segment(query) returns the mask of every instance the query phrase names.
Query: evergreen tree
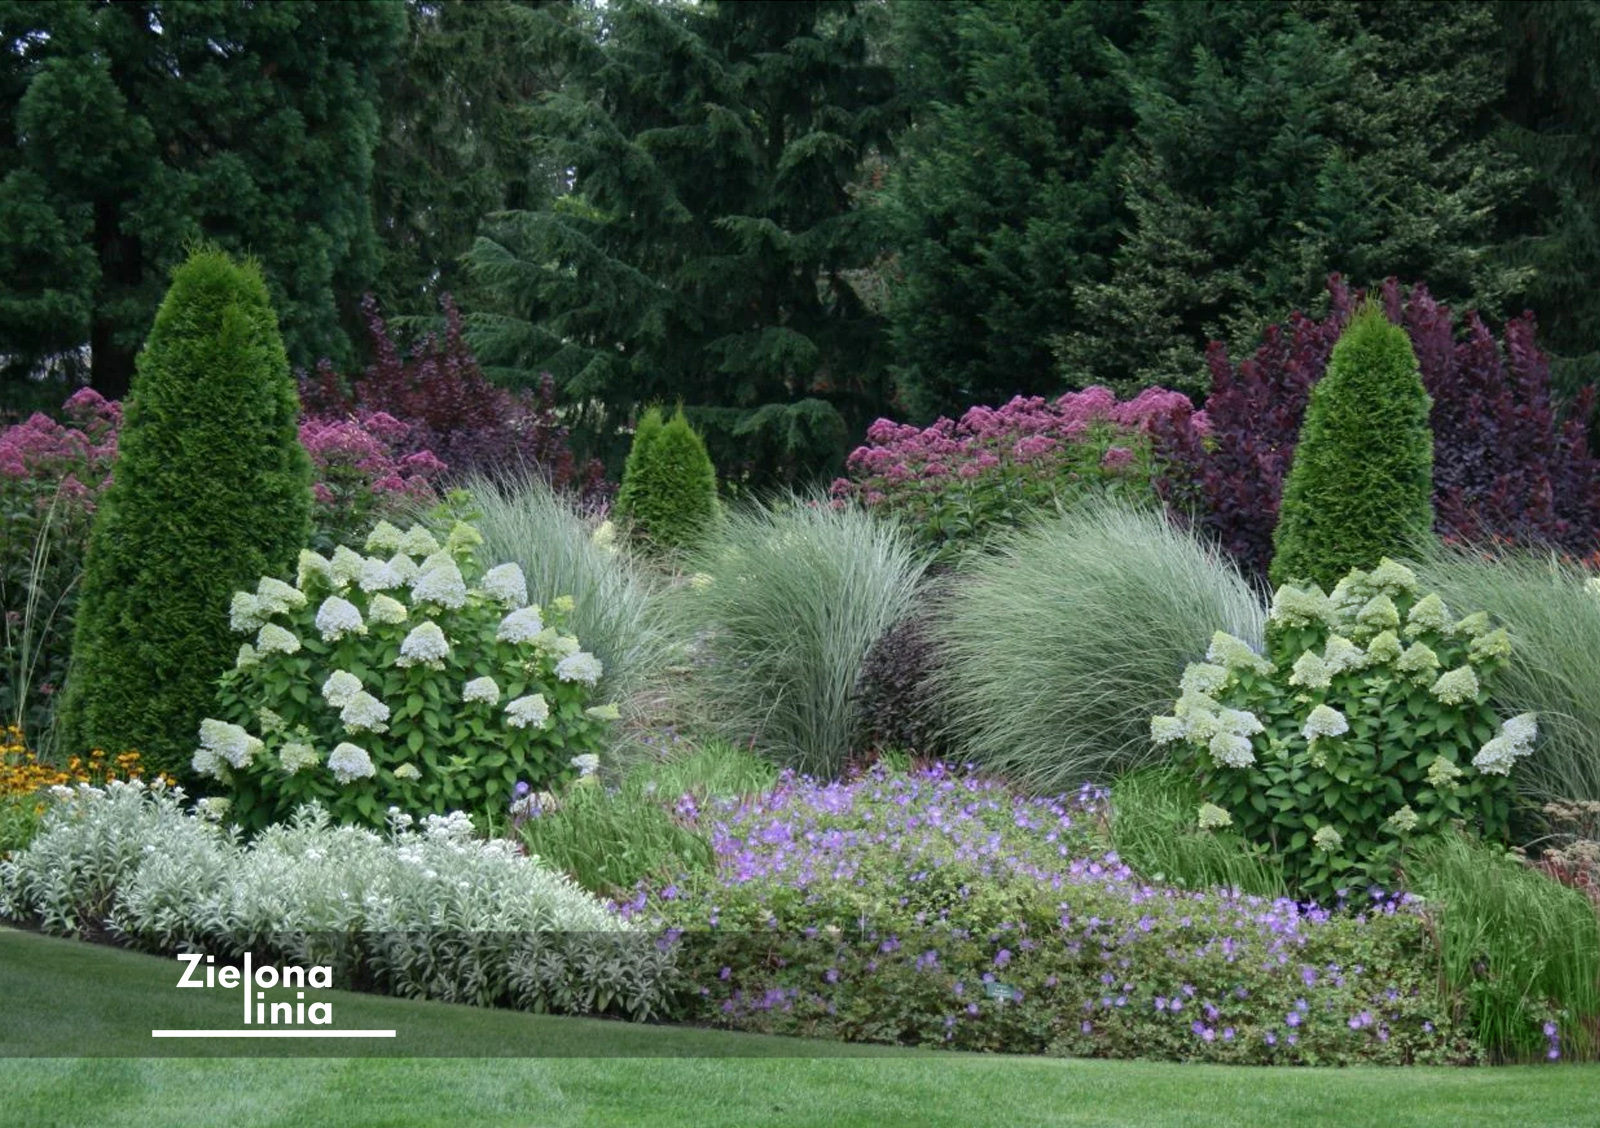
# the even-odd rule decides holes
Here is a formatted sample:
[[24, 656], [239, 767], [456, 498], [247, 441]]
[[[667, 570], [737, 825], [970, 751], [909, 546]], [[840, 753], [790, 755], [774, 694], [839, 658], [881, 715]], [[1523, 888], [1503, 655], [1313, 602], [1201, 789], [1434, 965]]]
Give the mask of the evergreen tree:
[[994, 4], [976, 0], [897, 0], [894, 7], [897, 75], [917, 120], [898, 142], [898, 157], [882, 198], [898, 251], [890, 303], [897, 392], [905, 412], [924, 421], [940, 414], [956, 416], [973, 403], [999, 404], [1016, 394], [1047, 394], [1059, 387], [1049, 338], [1075, 323], [1074, 288], [1105, 280], [1126, 219], [1121, 174], [1134, 121], [1130, 97], [1115, 64], [1118, 51], [1136, 51], [1148, 23], [1129, 0], [1083, 0], [1054, 4]]
[[60, 717], [65, 746], [76, 754], [97, 746], [111, 753], [137, 748], [151, 770], [186, 776], [199, 724], [215, 696], [215, 680], [234, 659], [239, 639], [230, 631], [230, 594], [241, 588], [253, 589], [259, 577], [289, 574], [310, 530], [311, 465], [297, 438], [298, 399], [266, 286], [255, 263], [236, 264], [220, 251], [199, 251], [176, 271], [139, 360], [126, 408], [112, 482], [101, 498], [92, 530], [79, 600], [73, 656]]
[[1328, 592], [1349, 570], [1374, 568], [1384, 556], [1403, 557], [1432, 532], [1433, 438], [1429, 421], [1431, 401], [1423, 385], [1418, 363], [1405, 329], [1392, 323], [1375, 304], [1357, 313], [1334, 346], [1325, 376], [1314, 386], [1284, 486], [1270, 572], [1274, 585], [1311, 579]]
[[646, 551], [660, 555], [681, 552], [696, 546], [716, 520], [719, 510], [715, 469], [702, 439], [680, 411], [670, 420], [664, 420], [658, 408], [648, 409], [636, 432], [615, 507], [616, 517], [627, 526], [630, 537]]
[[841, 463], [847, 440], [886, 406], [882, 324], [852, 284], [852, 272], [874, 261], [875, 235], [853, 198], [864, 162], [884, 143], [896, 118], [891, 72], [874, 58], [869, 28], [880, 6], [851, 0], [678, 4], [618, 0], [571, 22], [541, 12], [546, 46], [567, 66], [564, 88], [535, 108], [534, 134], [548, 139], [539, 156], [571, 174], [566, 191], [549, 206], [504, 214], [468, 254], [469, 270], [488, 300], [473, 322], [472, 342], [489, 371], [522, 381], [547, 368], [582, 408], [573, 438], [615, 443], [616, 423], [642, 402], [681, 399], [723, 467], [762, 481], [790, 478]]
[[508, 209], [525, 209], [546, 203], [555, 186], [555, 177], [530, 155], [529, 109], [541, 95], [557, 86], [557, 76], [533, 48], [538, 39], [533, 21], [538, 8], [564, 5], [564, 0], [403, 0], [409, 26], [399, 60], [385, 76], [381, 88], [382, 138], [374, 157], [373, 206], [381, 244], [381, 266], [373, 288], [383, 308], [395, 317], [435, 317], [444, 292], [469, 301], [460, 259], [469, 248], [485, 215]]
[[1155, 383], [1202, 393], [1206, 341], [1252, 344], [1264, 324], [1314, 302], [1330, 269], [1365, 284], [1392, 274], [1407, 279], [1425, 277], [1441, 299], [1494, 313], [1519, 296], [1530, 275], [1493, 254], [1507, 234], [1504, 215], [1527, 183], [1527, 171], [1497, 143], [1492, 109], [1500, 95], [1504, 52], [1492, 7], [1463, 0], [1369, 6], [1329, 0], [1250, 4], [1161, 1], [1147, 6], [1154, 37], [1123, 69], [1137, 115], [1134, 158], [1124, 174], [1125, 204], [1133, 217], [1108, 279], [1075, 287], [1077, 320], [1059, 338], [1062, 379], [1074, 383], [1096, 380], [1125, 391]]
[[169, 272], [197, 237], [258, 255], [282, 314], [284, 335], [295, 361], [308, 365], [323, 355], [346, 360], [351, 350], [340, 319], [369, 284], [379, 263], [370, 200], [372, 153], [378, 138], [377, 79], [404, 31], [404, 9], [372, 0], [332, 4], [306, 0], [106, 3], [66, 0], [53, 4], [0, 3], [0, 23], [8, 48], [0, 72], [0, 350], [12, 374], [32, 372], [51, 357], [68, 364], [87, 345], [94, 387], [109, 397], [122, 397]]

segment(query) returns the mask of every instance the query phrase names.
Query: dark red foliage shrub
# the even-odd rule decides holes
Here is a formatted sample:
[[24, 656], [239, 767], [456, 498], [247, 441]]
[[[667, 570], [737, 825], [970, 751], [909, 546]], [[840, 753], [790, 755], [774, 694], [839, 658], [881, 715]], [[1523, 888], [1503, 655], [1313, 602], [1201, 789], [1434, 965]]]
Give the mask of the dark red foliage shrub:
[[891, 627], [874, 644], [864, 661], [857, 689], [857, 709], [861, 746], [872, 753], [895, 750], [933, 759], [948, 759], [952, 750], [943, 734], [945, 718], [938, 705], [938, 698], [930, 689], [930, 678], [938, 658], [926, 625], [925, 612], [914, 612]]
[[383, 412], [411, 427], [403, 454], [431, 450], [456, 476], [476, 471], [490, 474], [532, 466], [557, 489], [573, 491], [584, 505], [602, 505], [609, 496], [600, 462], [577, 466], [568, 445], [568, 432], [556, 416], [554, 380], [546, 373], [537, 391], [513, 392], [495, 385], [485, 376], [464, 339], [460, 315], [448, 295], [441, 300], [446, 323], [444, 333], [423, 335], [408, 355], [402, 355], [370, 295], [362, 303], [375, 360], [347, 393], [333, 369], [324, 362], [312, 378], [302, 380], [302, 402], [307, 415], [326, 418]]
[[[1391, 277], [1377, 295], [1390, 319], [1407, 328], [1432, 405], [1436, 531], [1453, 539], [1551, 545], [1583, 558], [1600, 546], [1600, 462], [1589, 453], [1582, 421], [1588, 417], [1593, 390], [1586, 390], [1564, 423], [1559, 419], [1549, 389], [1548, 362], [1534, 343], [1534, 319], [1529, 312], [1507, 324], [1500, 344], [1474, 312], [1458, 338], [1451, 313], [1418, 284], [1406, 296]], [[1333, 346], [1362, 294], [1352, 293], [1336, 273], [1329, 278], [1330, 312], [1320, 321], [1295, 313], [1286, 326], [1271, 326], [1256, 354], [1235, 366], [1220, 343], [1207, 353], [1213, 389], [1205, 404], [1204, 433], [1178, 410], [1150, 422], [1158, 463], [1157, 490], [1171, 508], [1214, 538], [1250, 572], [1265, 577], [1282, 488], [1312, 385], [1323, 375]]]

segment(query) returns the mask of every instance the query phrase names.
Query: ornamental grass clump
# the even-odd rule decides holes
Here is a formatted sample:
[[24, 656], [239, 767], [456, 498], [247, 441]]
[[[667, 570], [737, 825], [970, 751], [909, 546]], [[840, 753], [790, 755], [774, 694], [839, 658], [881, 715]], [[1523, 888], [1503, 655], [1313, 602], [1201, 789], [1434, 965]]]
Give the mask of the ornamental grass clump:
[[1154, 885], [1140, 878], [1096, 836], [1106, 797], [1092, 788], [1053, 798], [1020, 797], [998, 782], [936, 766], [907, 773], [876, 768], [843, 784], [788, 776], [767, 796], [712, 803], [686, 815], [711, 838], [716, 868], [650, 884], [623, 908], [635, 921], [676, 931], [687, 1019], [759, 1032], [978, 1051], [1264, 1064], [1465, 1063], [1480, 1059], [1479, 1047], [1456, 1024], [1430, 961], [1425, 919], [1407, 896], [1386, 899], [1364, 916], [1304, 909], [1290, 900]]
[[216, 697], [216, 715], [201, 722], [193, 771], [219, 781], [233, 821], [251, 830], [282, 819], [305, 802], [320, 802], [337, 821], [383, 825], [390, 805], [412, 814], [458, 810], [502, 812], [519, 780], [550, 786], [572, 775], [571, 759], [598, 751], [618, 707], [596, 703], [604, 664], [564, 630], [574, 602], [562, 596], [541, 607], [529, 603], [525, 576], [515, 563], [483, 569], [477, 561], [481, 537], [471, 525], [458, 521], [442, 545], [427, 527], [379, 524], [366, 540], [367, 557], [341, 546], [330, 559], [303, 550], [295, 584], [264, 576], [254, 591], [235, 592], [229, 613], [233, 630], [246, 638]]
[[1240, 637], [1259, 641], [1265, 610], [1255, 591], [1226, 559], [1156, 513], [1098, 500], [1015, 537], [994, 554], [977, 560], [933, 611], [931, 632], [941, 659], [932, 677], [958, 754], [1043, 794], [1078, 786], [1085, 778], [1105, 781], [1152, 758], [1148, 716], [1171, 700], [1165, 687], [1204, 650], [1220, 622]]
[[1411, 569], [1386, 559], [1371, 572], [1352, 571], [1327, 595], [1319, 588], [1281, 587], [1273, 598], [1265, 653], [1219, 630], [1204, 659], [1185, 668], [1173, 713], [1152, 718], [1150, 736], [1199, 781], [1201, 800], [1223, 810], [1248, 841], [1276, 856], [1293, 893], [1325, 903], [1375, 886], [1392, 889], [1404, 847], [1460, 821], [1488, 839], [1505, 835], [1514, 791], [1511, 774], [1532, 751], [1538, 727], [1533, 713], [1502, 720], [1490, 701], [1490, 687], [1512, 653], [1511, 637], [1481, 612], [1461, 616], [1434, 594], [1424, 595]]
[[687, 559], [685, 568], [697, 578], [671, 594], [670, 608], [684, 638], [699, 636], [697, 665], [685, 686], [686, 702], [713, 732], [738, 746], [752, 745], [779, 764], [826, 776], [839, 776], [850, 756], [856, 731], [855, 693], [866, 656], [877, 638], [908, 611], [927, 562], [896, 528], [873, 521], [864, 511], [796, 500], [783, 509], [751, 508], [730, 512], [712, 541]]

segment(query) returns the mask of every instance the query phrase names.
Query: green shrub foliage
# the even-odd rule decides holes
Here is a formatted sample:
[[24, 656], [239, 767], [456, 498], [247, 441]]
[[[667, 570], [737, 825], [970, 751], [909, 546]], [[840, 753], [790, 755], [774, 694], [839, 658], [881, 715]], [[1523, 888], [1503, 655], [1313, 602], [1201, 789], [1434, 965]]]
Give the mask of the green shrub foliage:
[[1311, 581], [1328, 590], [1351, 569], [1371, 568], [1385, 555], [1398, 555], [1428, 535], [1432, 527], [1432, 436], [1429, 424], [1430, 400], [1422, 384], [1416, 359], [1405, 330], [1389, 322], [1379, 309], [1370, 307], [1357, 314], [1334, 347], [1326, 375], [1314, 387], [1284, 489], [1270, 575], [1274, 584]]
[[63, 709], [67, 750], [137, 748], [152, 772], [184, 773], [192, 750], [191, 738], [237, 645], [229, 637], [228, 593], [262, 575], [288, 571], [310, 532], [311, 464], [297, 437], [298, 400], [277, 323], [259, 267], [250, 262], [237, 263], [219, 251], [199, 250], [176, 272], [137, 365], [112, 476], [93, 525], [82, 584], [73, 658]]
[[1269, 615], [1266, 655], [1219, 631], [1204, 661], [1187, 666], [1173, 715], [1153, 718], [1151, 735], [1158, 744], [1175, 743], [1177, 760], [1199, 779], [1203, 801], [1196, 822], [1203, 827], [1235, 826], [1254, 845], [1277, 856], [1292, 891], [1331, 904], [1341, 892], [1393, 886], [1396, 865], [1407, 842], [1432, 835], [1459, 820], [1489, 839], [1505, 834], [1513, 795], [1512, 770], [1532, 749], [1537, 719], [1525, 713], [1500, 724], [1489, 702], [1489, 683], [1511, 656], [1510, 636], [1481, 612], [1458, 619], [1436, 595], [1422, 595], [1412, 570], [1386, 559], [1372, 572], [1353, 571], [1328, 595], [1316, 588], [1281, 587]]
[[284, 819], [303, 803], [317, 802], [340, 821], [384, 826], [391, 805], [408, 814], [506, 812], [519, 788], [542, 787], [596, 768], [607, 721], [617, 717], [617, 707], [592, 705], [603, 664], [562, 629], [572, 600], [557, 598], [544, 608], [528, 605], [526, 579], [515, 563], [480, 572], [473, 549], [482, 539], [471, 525], [458, 522], [443, 546], [421, 525], [404, 532], [381, 522], [367, 541], [368, 558], [342, 547], [330, 559], [302, 551], [296, 585], [265, 577], [252, 592], [235, 592], [231, 609], [232, 628], [251, 637], [222, 681], [217, 713], [200, 724], [193, 768], [224, 783], [232, 820], [251, 829]]
[[652, 552], [667, 553], [686, 550], [699, 542], [718, 516], [716, 475], [703, 440], [680, 411], [671, 419], [664, 421], [658, 409], [651, 408], [640, 421], [626, 465], [616, 505], [617, 517], [626, 523], [634, 540]]

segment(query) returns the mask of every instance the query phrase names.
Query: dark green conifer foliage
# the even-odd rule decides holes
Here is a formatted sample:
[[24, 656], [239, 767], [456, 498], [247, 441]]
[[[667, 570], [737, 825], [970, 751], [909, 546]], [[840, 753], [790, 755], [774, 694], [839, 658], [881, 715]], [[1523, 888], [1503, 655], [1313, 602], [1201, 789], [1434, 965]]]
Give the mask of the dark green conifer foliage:
[[630, 452], [616, 504], [617, 518], [627, 526], [631, 538], [647, 551], [658, 554], [677, 553], [694, 546], [712, 526], [718, 515], [716, 473], [703, 440], [680, 411], [669, 421], [664, 421], [659, 409], [651, 408], [641, 420]]
[[215, 680], [233, 660], [241, 640], [229, 630], [230, 594], [254, 587], [261, 576], [289, 574], [310, 530], [311, 465], [297, 435], [298, 402], [277, 321], [258, 265], [236, 263], [219, 250], [196, 251], [176, 272], [137, 364], [112, 478], [94, 521], [82, 585], [73, 656], [62, 714], [66, 747], [75, 754], [97, 746], [111, 753], [137, 748], [150, 770], [187, 775], [199, 724], [213, 700]]
[[1385, 556], [1400, 557], [1431, 532], [1433, 444], [1429, 415], [1431, 406], [1408, 335], [1373, 306], [1355, 316], [1334, 347], [1326, 373], [1313, 389], [1284, 488], [1270, 574], [1274, 585], [1311, 579], [1328, 591], [1352, 569], [1373, 567]]

